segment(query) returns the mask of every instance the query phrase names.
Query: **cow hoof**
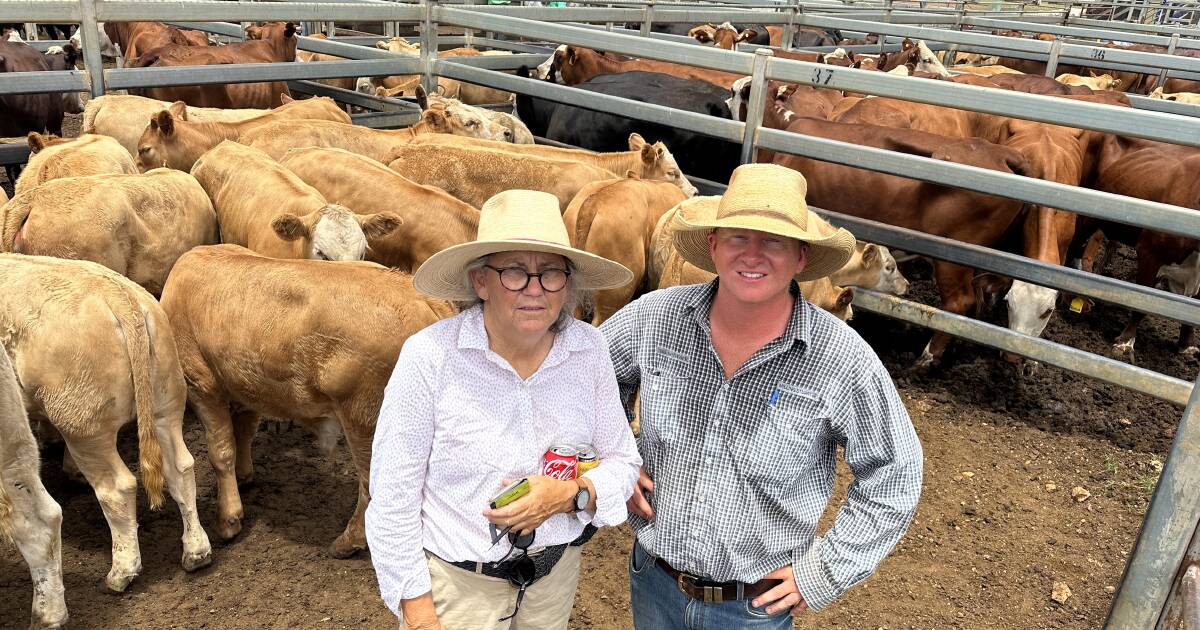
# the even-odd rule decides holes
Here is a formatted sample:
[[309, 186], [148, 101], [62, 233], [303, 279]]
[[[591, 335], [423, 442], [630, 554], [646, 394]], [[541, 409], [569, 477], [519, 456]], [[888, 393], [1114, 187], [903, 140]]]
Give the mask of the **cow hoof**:
[[1040, 371], [1041, 364], [1039, 362], [1027, 359], [1022, 359], [1017, 365], [1017, 369], [1019, 377], [1024, 378], [1031, 378], [1037, 375]]
[[937, 365], [938, 361], [927, 349], [916, 361], [913, 366], [915, 370], [927, 370], [931, 369]]
[[192, 572], [210, 565], [212, 561], [212, 556], [211, 549], [201, 553], [194, 553], [184, 552], [181, 561], [182, 568], [187, 572]]
[[341, 536], [333, 542], [330, 547], [330, 555], [336, 559], [346, 559], [351, 557], [361, 550], [365, 549], [367, 545], [357, 543], [347, 542], [344, 536]]
[[236, 537], [240, 532], [242, 528], [241, 519], [236, 517], [230, 517], [218, 522], [216, 528], [218, 537], [223, 541], [229, 541]]
[[1130, 341], [1115, 343], [1113, 346], [1113, 352], [1118, 358], [1126, 360], [1131, 364], [1135, 364], [1134, 355], [1134, 340], [1128, 340]]
[[133, 574], [115, 576], [110, 573], [105, 579], [105, 586], [109, 592], [116, 594], [124, 593], [130, 584], [137, 577], [137, 573]]
[[55, 630], [65, 628], [67, 624], [67, 618], [64, 613], [62, 619], [54, 620], [50, 620], [32, 619], [29, 626], [29, 630]]

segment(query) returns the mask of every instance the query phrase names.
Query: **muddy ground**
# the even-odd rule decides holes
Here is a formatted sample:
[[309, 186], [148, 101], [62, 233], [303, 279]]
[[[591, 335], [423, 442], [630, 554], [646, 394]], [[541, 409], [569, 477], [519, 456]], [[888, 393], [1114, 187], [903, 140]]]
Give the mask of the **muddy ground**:
[[[909, 368], [929, 337], [926, 331], [861, 312], [852, 324], [876, 348], [896, 380], [922, 440], [926, 456], [925, 488], [919, 510], [908, 534], [875, 575], [825, 612], [801, 616], [797, 628], [1098, 628], [1102, 623], [1182, 409], [1052, 368], [1021, 380], [988, 349], [955, 342], [943, 365], [925, 373]], [[140, 513], [144, 571], [126, 595], [104, 594], [101, 584], [109, 562], [108, 529], [91, 490], [66, 480], [59, 470], [61, 448], [50, 446], [45, 453], [45, 484], [64, 508], [63, 567], [74, 628], [393, 628], [395, 622], [379, 600], [369, 557], [333, 561], [325, 552], [353, 509], [356, 475], [342, 446], [329, 459], [319, 454], [306, 431], [260, 432], [256, 442], [255, 486], [245, 490], [246, 527], [235, 541], [216, 544], [213, 565], [192, 575], [178, 568], [180, 521], [173, 505], [152, 514], [142, 501]], [[583, 574], [572, 621], [573, 628], [629, 629], [626, 557], [632, 536], [626, 527], [602, 532], [585, 550]], [[1048, 338], [1105, 355], [1124, 323], [1125, 309], [1101, 305], [1081, 316], [1059, 310], [1047, 331]], [[1178, 326], [1148, 317], [1139, 336], [1136, 359], [1141, 366], [1192, 381], [1200, 364], [1173, 351]], [[23, 627], [28, 617], [31, 591], [27, 569], [12, 547], [0, 547], [0, 628]], [[189, 414], [186, 435], [196, 457], [202, 521], [210, 526], [215, 510], [215, 490], [200, 426]], [[917, 260], [905, 267], [914, 282], [912, 298], [936, 304], [928, 265]], [[1119, 247], [1110, 264], [1111, 275], [1132, 277], [1133, 251]], [[1073, 594], [1062, 605], [1049, 598], [1055, 582], [1065, 582]], [[125, 434], [121, 446], [127, 462], [136, 462], [133, 434]], [[844, 497], [849, 472], [841, 469], [834, 506]], [[1076, 485], [1092, 495], [1079, 503], [1070, 494]], [[69, 117], [68, 136], [78, 127], [78, 117]], [[990, 317], [1001, 322], [1004, 307]]]

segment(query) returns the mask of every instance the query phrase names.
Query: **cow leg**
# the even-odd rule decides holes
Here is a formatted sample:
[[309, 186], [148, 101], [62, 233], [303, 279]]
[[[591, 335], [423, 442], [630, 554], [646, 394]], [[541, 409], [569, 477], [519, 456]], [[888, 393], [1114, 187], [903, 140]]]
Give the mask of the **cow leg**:
[[1200, 349], [1195, 345], [1194, 338], [1194, 327], [1181, 324], [1180, 333], [1177, 345], [1177, 351], [1189, 357], [1193, 357], [1200, 353]]
[[261, 418], [258, 413], [248, 410], [241, 410], [233, 417], [233, 426], [236, 442], [236, 459], [235, 470], [238, 487], [245, 487], [251, 485], [253, 480], [252, 441], [260, 426]]
[[336, 558], [349, 558], [359, 551], [367, 548], [365, 533], [365, 512], [370, 500], [368, 485], [374, 424], [374, 418], [364, 419], [357, 418], [348, 413], [339, 413], [339, 420], [358, 474], [358, 500], [354, 512], [342, 534], [332, 544], [330, 550], [331, 555]]
[[[142, 567], [137, 536], [136, 505], [137, 482], [118, 454], [115, 443], [116, 437], [115, 432], [89, 437], [67, 436], [67, 445], [80, 469], [93, 488], [109, 526], [112, 539], [112, 565], [105, 581], [107, 587], [114, 592], [122, 593], [140, 572]], [[97, 426], [115, 426], [118, 422], [106, 423], [97, 423]]]
[[188, 572], [210, 565], [212, 558], [210, 541], [199, 520], [196, 501], [197, 496], [193, 457], [185, 444], [182, 432], [184, 405], [182, 399], [165, 412], [160, 411], [155, 417], [155, 431], [162, 453], [162, 471], [168, 491], [180, 510], [183, 525], [181, 566]]
[[87, 481], [80, 470], [78, 466], [72, 457], [69, 451], [64, 449], [63, 454], [63, 462], [62, 469], [65, 476], [73, 482], [86, 484]]
[[29, 567], [33, 585], [31, 628], [59, 628], [65, 625], [68, 615], [64, 594], [61, 565], [61, 532], [62, 510], [45, 489], [39, 476], [35, 451], [31, 459], [25, 460], [31, 465], [6, 471], [2, 480], [4, 491], [13, 508], [11, 537]]
[[209, 456], [216, 477], [218, 494], [216, 531], [221, 540], [230, 540], [240, 532], [243, 515], [243, 508], [235, 477], [235, 462], [236, 442], [229, 412], [229, 403], [222, 398], [199, 395], [193, 390], [192, 405], [205, 427]]
[[1135, 364], [1134, 349], [1138, 327], [1146, 315], [1140, 312], [1134, 312], [1131, 316], [1125, 328], [1115, 341], [1113, 347], [1114, 353], [1121, 357], [1127, 358], [1131, 364]]
[[[965, 315], [973, 308], [975, 301], [972, 279], [975, 273], [973, 269], [941, 261], [934, 261], [934, 274], [941, 298], [942, 309], [960, 315]], [[950, 335], [937, 331], [932, 337], [916, 363], [916, 368], [923, 369], [931, 367], [939, 363], [951, 339]]]

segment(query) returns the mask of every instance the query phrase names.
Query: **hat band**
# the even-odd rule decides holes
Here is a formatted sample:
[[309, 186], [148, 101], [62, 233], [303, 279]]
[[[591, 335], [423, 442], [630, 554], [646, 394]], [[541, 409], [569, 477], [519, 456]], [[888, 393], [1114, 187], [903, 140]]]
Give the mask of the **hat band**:
[[743, 209], [734, 209], [719, 215], [717, 219], [718, 224], [724, 220], [748, 217], [775, 220], [791, 224], [801, 231], [807, 232], [806, 221], [802, 224], [793, 214], [782, 211], [758, 208], [747, 208]]

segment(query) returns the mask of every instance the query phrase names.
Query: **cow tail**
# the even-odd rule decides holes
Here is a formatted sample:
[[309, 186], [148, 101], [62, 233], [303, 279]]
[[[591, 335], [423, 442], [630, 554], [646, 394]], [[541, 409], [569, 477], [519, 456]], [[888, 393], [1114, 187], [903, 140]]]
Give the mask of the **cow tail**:
[[11, 252], [16, 251], [16, 237], [28, 219], [30, 212], [30, 203], [26, 197], [19, 200], [14, 199], [0, 207], [0, 252]]
[[114, 290], [106, 292], [106, 301], [117, 320], [126, 343], [126, 350], [130, 360], [139, 446], [139, 469], [152, 509], [158, 509], [163, 501], [164, 478], [162, 470], [163, 462], [161, 446], [156, 433], [155, 395], [151, 375], [151, 351], [148, 326], [141, 309], [131, 290], [112, 278], [105, 277]]
[[583, 201], [578, 210], [576, 221], [574, 239], [574, 245], [577, 249], [586, 250], [587, 239], [590, 233], [591, 227], [596, 215], [596, 210], [599, 205], [599, 200], [595, 198], [600, 191], [597, 191]]
[[95, 120], [103, 106], [103, 102], [98, 99], [91, 99], [85, 107], [83, 115], [82, 128], [82, 133], [91, 134], [95, 134]]

